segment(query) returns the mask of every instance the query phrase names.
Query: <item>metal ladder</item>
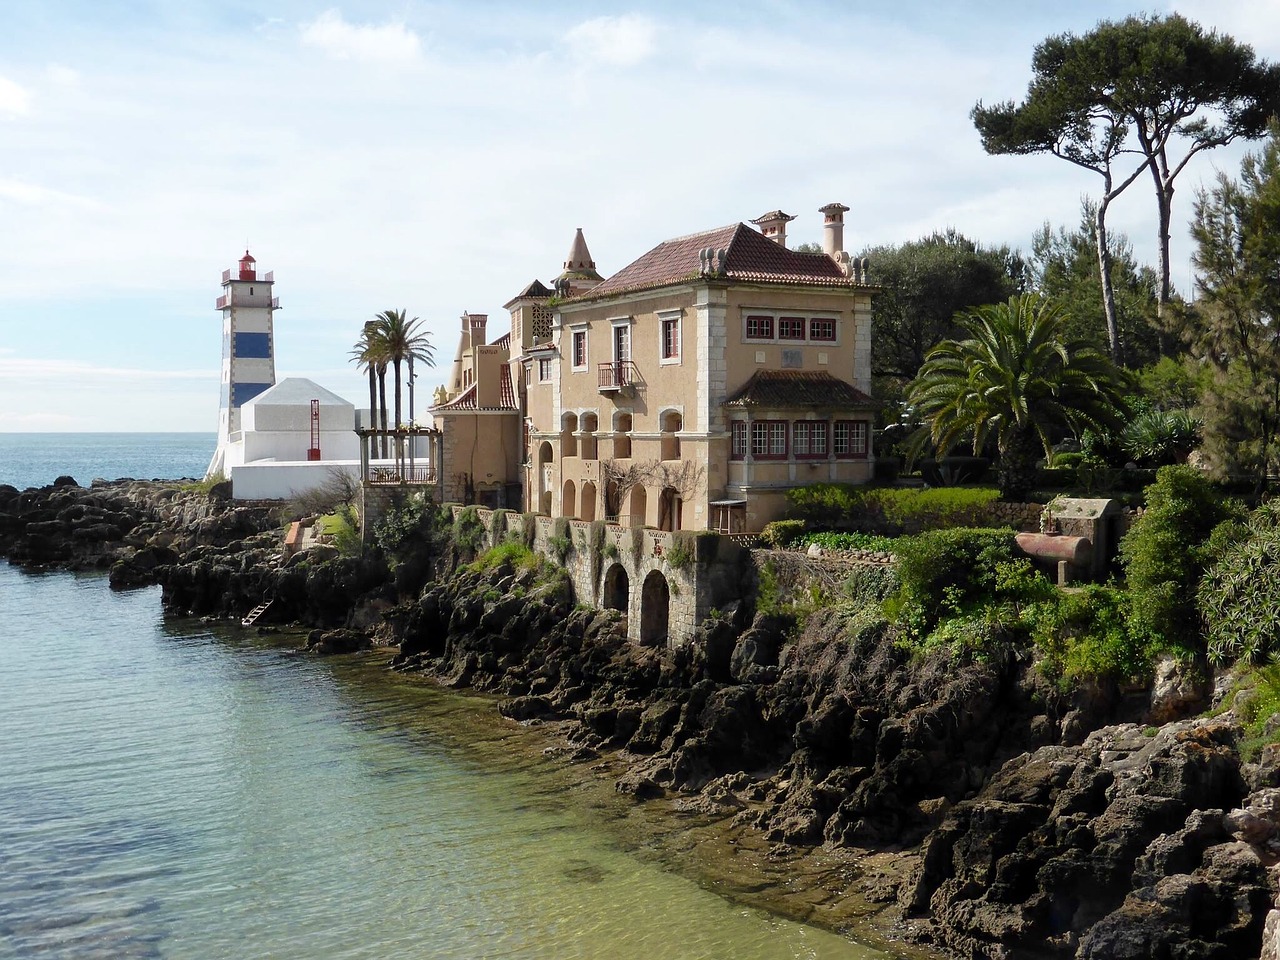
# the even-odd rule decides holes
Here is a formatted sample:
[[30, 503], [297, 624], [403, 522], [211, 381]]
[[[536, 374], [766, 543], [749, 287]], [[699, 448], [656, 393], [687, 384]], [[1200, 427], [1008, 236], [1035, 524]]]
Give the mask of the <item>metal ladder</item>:
[[265, 602], [254, 607], [241, 621], [241, 626], [248, 627], [254, 625], [259, 618], [274, 604], [274, 599], [270, 599]]

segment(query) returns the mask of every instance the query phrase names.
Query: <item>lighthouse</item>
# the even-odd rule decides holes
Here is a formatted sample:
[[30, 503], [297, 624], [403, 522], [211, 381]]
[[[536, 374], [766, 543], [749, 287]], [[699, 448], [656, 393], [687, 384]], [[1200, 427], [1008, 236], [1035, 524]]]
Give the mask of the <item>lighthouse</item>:
[[255, 260], [247, 250], [236, 266], [222, 273], [223, 294], [217, 298], [215, 307], [222, 315], [222, 357], [219, 412], [218, 445], [205, 476], [212, 477], [225, 474], [227, 448], [241, 428], [241, 409], [242, 405], [275, 385], [273, 330], [273, 312], [279, 308], [278, 298], [273, 295], [273, 272], [259, 275]]

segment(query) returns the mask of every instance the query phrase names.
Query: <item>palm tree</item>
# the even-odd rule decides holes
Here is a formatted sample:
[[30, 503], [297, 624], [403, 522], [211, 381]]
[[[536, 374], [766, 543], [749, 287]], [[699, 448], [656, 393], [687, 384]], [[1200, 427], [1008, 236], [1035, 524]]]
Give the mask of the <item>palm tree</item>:
[[383, 431], [380, 454], [378, 444], [374, 445], [374, 455], [385, 459], [388, 454], [386, 433], [387, 418], [385, 394], [386, 349], [377, 320], [365, 322], [362, 335], [351, 350], [352, 360], [362, 369], [367, 370], [369, 379], [370, 413], [370, 425], [372, 429], [378, 429], [379, 397], [378, 386], [382, 384], [381, 423]]
[[1055, 430], [1077, 432], [1086, 427], [1118, 427], [1122, 420], [1123, 377], [1115, 364], [1087, 342], [1064, 340], [1068, 315], [1056, 304], [1030, 293], [968, 311], [959, 321], [969, 338], [943, 342], [930, 351], [915, 380], [907, 388], [908, 401], [928, 427], [932, 440], [943, 455], [962, 438], [971, 437], [975, 454], [980, 452], [990, 435], [995, 437], [1000, 456], [998, 480], [1004, 499], [1016, 499], [1026, 494], [1035, 481], [1035, 463], [1041, 451], [1049, 455]]
[[394, 389], [395, 423], [398, 428], [402, 424], [401, 379], [401, 363], [407, 361], [411, 372], [414, 359], [434, 367], [434, 352], [429, 333], [418, 329], [419, 318], [407, 319], [405, 309], [398, 310], [385, 310], [374, 318], [385, 353], [385, 359], [394, 366]]

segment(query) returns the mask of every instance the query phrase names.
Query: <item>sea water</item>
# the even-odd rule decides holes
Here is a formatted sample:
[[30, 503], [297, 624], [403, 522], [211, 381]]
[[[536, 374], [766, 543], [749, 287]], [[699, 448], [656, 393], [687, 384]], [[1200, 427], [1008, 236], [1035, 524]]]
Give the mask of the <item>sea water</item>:
[[880, 955], [838, 936], [735, 904], [629, 846], [609, 829], [609, 804], [537, 752], [537, 734], [497, 717], [490, 700], [465, 696], [387, 671], [374, 657], [317, 659], [240, 628], [163, 618], [158, 588], [112, 593], [101, 576], [25, 573], [0, 563], [0, 957], [5, 958], [442, 958], [736, 958], [866, 958]]
[[174, 479], [202, 478], [216, 448], [216, 435], [212, 433], [0, 433], [0, 484], [9, 484], [21, 489], [51, 485], [59, 476], [68, 475], [85, 487], [95, 478]]

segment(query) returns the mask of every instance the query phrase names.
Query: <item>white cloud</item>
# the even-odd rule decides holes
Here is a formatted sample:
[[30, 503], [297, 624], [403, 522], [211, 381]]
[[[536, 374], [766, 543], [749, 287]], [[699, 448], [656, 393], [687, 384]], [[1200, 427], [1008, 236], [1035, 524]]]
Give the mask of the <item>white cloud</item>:
[[15, 82], [0, 76], [0, 115], [22, 115], [28, 113], [30, 102], [30, 94]]
[[58, 63], [50, 63], [46, 69], [46, 75], [50, 82], [56, 86], [69, 87], [77, 85], [80, 79], [80, 73], [74, 69]]
[[656, 50], [657, 27], [651, 19], [635, 14], [613, 17], [600, 17], [578, 24], [565, 34], [565, 40], [578, 58], [609, 65], [626, 67], [638, 65], [650, 57]]
[[94, 200], [20, 181], [8, 178], [0, 178], [0, 200], [8, 200], [27, 206], [45, 206], [58, 205], [71, 206], [83, 209], [94, 209], [101, 208], [101, 204]]
[[0, 378], [56, 378], [64, 382], [145, 381], [163, 380], [168, 381], [217, 381], [217, 372], [208, 369], [180, 370], [147, 369], [104, 366], [73, 360], [20, 357], [12, 356], [13, 350], [5, 350], [0, 357]]
[[392, 63], [407, 63], [419, 59], [421, 43], [419, 36], [402, 23], [390, 23], [380, 26], [353, 24], [344, 20], [340, 11], [331, 8], [302, 28], [301, 43], [321, 50], [334, 59]]

